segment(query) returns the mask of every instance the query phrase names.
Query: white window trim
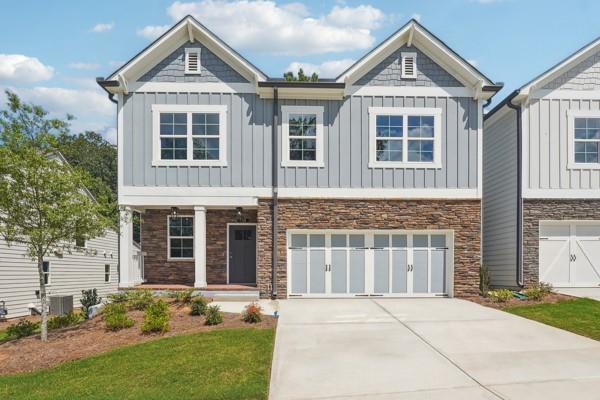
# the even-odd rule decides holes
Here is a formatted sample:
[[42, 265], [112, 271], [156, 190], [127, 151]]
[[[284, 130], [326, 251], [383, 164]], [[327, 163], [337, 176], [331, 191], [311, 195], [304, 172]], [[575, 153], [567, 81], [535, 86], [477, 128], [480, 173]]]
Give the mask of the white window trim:
[[[416, 79], [418, 75], [417, 64], [417, 53], [415, 52], [401, 52], [401, 78], [408, 79]], [[413, 60], [413, 74], [411, 75], [405, 73], [405, 59], [408, 58], [412, 58]]]
[[[152, 166], [227, 166], [227, 156], [226, 152], [227, 146], [227, 105], [177, 105], [155, 104], [151, 107], [153, 123], [152, 127], [153, 135], [153, 147]], [[187, 113], [187, 160], [162, 160], [160, 156], [161, 151], [160, 144], [160, 113]], [[219, 160], [193, 160], [193, 141], [191, 117], [192, 113], [219, 113]]]
[[[170, 226], [169, 222], [170, 222], [171, 215], [167, 215], [167, 260], [170, 261], [190, 261], [195, 259], [195, 257], [171, 257], [170, 248], [170, 241], [171, 237], [170, 232]], [[193, 222], [193, 237], [192, 235], [193, 240], [194, 256], [196, 255], [195, 248], [196, 234], [196, 230]], [[176, 218], [192, 218], [194, 221], [194, 215], [189, 215], [177, 215]]]
[[[201, 48], [186, 48], [185, 51], [185, 58], [184, 63], [185, 67], [184, 73], [190, 75], [201, 75], [202, 66], [201, 61]], [[198, 64], [198, 71], [190, 71], [188, 68], [188, 58], [190, 53], [195, 53], [197, 54]]]
[[[111, 271], [112, 267], [110, 264], [104, 264], [104, 283], [107, 284], [111, 283], [111, 279], [112, 275]], [[106, 271], [106, 266], [108, 266], [108, 274]], [[107, 281], [107, 277], [108, 275], [108, 279]]]
[[52, 282], [51, 272], [52, 266], [50, 261], [46, 260], [44, 262], [48, 264], [48, 272], [43, 274], [48, 276], [48, 282], [44, 285], [46, 286], [50, 286]]
[[596, 163], [579, 163], [575, 162], [575, 118], [600, 118], [600, 111], [582, 110], [567, 110], [568, 126], [567, 124], [568, 134], [568, 145], [567, 143], [568, 158], [567, 169], [592, 170], [600, 170], [600, 162]]
[[[324, 167], [323, 154], [324, 154], [323, 125], [324, 106], [282, 106], [282, 156], [281, 167]], [[316, 160], [290, 160], [289, 153], [289, 118], [290, 114], [316, 114]]]
[[[442, 108], [398, 107], [369, 107], [369, 168], [411, 168], [442, 169], [442, 163], [441, 154], [442, 148]], [[434, 116], [434, 135], [433, 137], [434, 145], [433, 149], [434, 155], [432, 162], [385, 161], [377, 161], [376, 154], [376, 117], [379, 115], [401, 115], [403, 118], [403, 155], [402, 160], [407, 160], [408, 152], [408, 147], [407, 120], [409, 115], [414, 116]]]

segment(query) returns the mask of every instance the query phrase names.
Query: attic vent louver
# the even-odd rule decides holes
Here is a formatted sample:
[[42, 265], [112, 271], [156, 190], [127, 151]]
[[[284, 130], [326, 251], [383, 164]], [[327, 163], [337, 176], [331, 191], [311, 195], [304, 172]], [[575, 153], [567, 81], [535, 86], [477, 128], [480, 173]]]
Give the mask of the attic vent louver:
[[404, 51], [401, 55], [402, 62], [401, 66], [402, 70], [401, 77], [404, 78], [413, 79], [417, 78], [417, 68], [416, 57], [417, 57], [416, 53], [404, 53]]
[[200, 48], [187, 48], [185, 55], [185, 74], [200, 74], [201, 70], [200, 57]]

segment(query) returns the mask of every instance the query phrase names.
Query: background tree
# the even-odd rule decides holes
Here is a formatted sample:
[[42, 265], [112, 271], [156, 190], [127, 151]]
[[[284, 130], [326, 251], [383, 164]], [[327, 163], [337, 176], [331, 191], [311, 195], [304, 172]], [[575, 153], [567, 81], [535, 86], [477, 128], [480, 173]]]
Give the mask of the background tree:
[[313, 73], [310, 77], [305, 74], [302, 68], [301, 67], [298, 71], [297, 76], [294, 75], [292, 71], [285, 72], [283, 76], [286, 81], [299, 82], [308, 82], [306, 81], [317, 82], [318, 80], [318, 74], [314, 72]]
[[8, 92], [8, 110], [0, 112], [0, 235], [9, 245], [17, 243], [25, 246], [29, 257], [37, 262], [39, 279], [42, 321], [41, 326], [41, 339], [47, 341], [48, 302], [43, 270], [44, 260], [56, 247], [69, 247], [79, 238], [88, 239], [102, 235], [106, 229], [114, 225], [114, 221], [107, 217], [109, 205], [103, 199], [95, 200], [85, 188], [93, 183], [90, 175], [80, 168], [65, 163], [56, 151], [56, 135], [68, 131], [68, 121], [48, 118], [47, 114], [41, 107], [22, 103], [15, 94]]

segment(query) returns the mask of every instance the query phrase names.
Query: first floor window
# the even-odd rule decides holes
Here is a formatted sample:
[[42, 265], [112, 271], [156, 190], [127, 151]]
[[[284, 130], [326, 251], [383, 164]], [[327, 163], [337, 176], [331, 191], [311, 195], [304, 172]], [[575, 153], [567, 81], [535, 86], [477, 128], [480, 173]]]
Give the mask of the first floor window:
[[598, 163], [600, 159], [599, 150], [600, 152], [600, 118], [575, 118], [574, 123], [574, 155], [575, 163]]
[[111, 267], [110, 264], [105, 264], [104, 267], [104, 279], [105, 283], [106, 283], [110, 282], [110, 271]]
[[140, 244], [141, 246], [141, 226], [142, 222], [141, 217], [141, 213], [136, 211], [133, 211], [132, 216], [132, 230], [133, 242], [139, 246]]
[[193, 248], [194, 241], [193, 222], [193, 217], [189, 216], [182, 216], [174, 217], [170, 216], [168, 222], [168, 230], [169, 258], [177, 259], [178, 258], [190, 259], [194, 257]]
[[48, 285], [50, 282], [50, 262], [48, 261], [44, 261], [42, 267], [44, 282], [45, 285]]

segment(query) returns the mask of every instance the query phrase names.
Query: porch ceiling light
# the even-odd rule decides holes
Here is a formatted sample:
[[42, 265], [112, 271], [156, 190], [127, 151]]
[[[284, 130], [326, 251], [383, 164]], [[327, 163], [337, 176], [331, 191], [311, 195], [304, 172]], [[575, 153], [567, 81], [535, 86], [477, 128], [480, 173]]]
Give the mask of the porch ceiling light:
[[172, 217], [177, 217], [178, 213], [178, 211], [179, 211], [177, 207], [171, 207], [170, 212]]

